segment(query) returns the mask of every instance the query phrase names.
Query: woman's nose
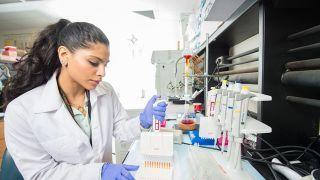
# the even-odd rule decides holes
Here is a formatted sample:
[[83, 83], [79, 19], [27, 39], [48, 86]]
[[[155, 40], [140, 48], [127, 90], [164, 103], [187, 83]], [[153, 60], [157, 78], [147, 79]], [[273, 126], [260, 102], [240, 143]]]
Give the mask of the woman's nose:
[[105, 76], [105, 69], [106, 67], [102, 64], [100, 64], [97, 72], [97, 75], [103, 77]]

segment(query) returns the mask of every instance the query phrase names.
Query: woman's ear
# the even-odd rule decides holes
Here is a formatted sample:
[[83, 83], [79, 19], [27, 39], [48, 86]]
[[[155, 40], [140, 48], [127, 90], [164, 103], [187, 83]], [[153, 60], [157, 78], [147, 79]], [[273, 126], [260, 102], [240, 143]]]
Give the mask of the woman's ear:
[[71, 52], [64, 46], [60, 46], [58, 49], [58, 54], [60, 62], [63, 65], [61, 66], [67, 67], [68, 65], [68, 61], [70, 58]]

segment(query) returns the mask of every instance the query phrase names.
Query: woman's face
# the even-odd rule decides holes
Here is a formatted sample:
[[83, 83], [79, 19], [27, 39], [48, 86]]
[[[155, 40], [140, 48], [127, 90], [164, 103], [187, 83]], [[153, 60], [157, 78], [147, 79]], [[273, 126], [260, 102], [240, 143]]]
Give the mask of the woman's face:
[[89, 90], [95, 89], [105, 75], [105, 69], [109, 60], [110, 52], [109, 47], [101, 43], [92, 43], [89, 48], [84, 48], [78, 49], [71, 53], [70, 50], [64, 58], [67, 59], [68, 66], [64, 68], [68, 73], [72, 80], [74, 81], [86, 89]]

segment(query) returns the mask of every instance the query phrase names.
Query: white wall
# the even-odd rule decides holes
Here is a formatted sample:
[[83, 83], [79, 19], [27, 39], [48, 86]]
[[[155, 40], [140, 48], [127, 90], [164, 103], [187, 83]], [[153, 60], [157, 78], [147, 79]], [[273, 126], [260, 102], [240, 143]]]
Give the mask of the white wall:
[[[52, 0], [50, 1], [43, 1], [39, 6], [34, 5], [33, 9], [39, 8], [54, 17], [66, 18], [72, 21], [84, 21], [92, 23], [102, 29], [110, 40], [111, 55], [110, 59], [111, 61], [107, 68], [107, 72], [104, 80], [108, 81], [112, 84], [119, 95], [124, 107], [130, 109], [143, 108], [146, 102], [152, 95], [156, 93], [155, 88], [155, 67], [151, 63], [151, 55], [153, 50], [173, 50], [177, 49], [177, 43], [179, 39], [180, 31], [179, 19], [175, 20], [165, 19], [152, 19], [130, 12], [134, 2], [128, 1], [111, 1], [93, 0], [88, 3], [88, 1], [74, 0]], [[3, 42], [4, 39], [3, 34], [21, 34], [37, 32], [40, 29], [25, 29], [21, 30], [6, 32], [0, 32], [0, 41]], [[129, 40], [133, 35], [138, 39], [134, 46]], [[20, 9], [25, 9], [28, 3], [18, 5]], [[143, 89], [147, 98], [141, 98]], [[10, 6], [12, 11], [16, 8]]]
[[[146, 101], [154, 94], [156, 94], [155, 87], [155, 65], [151, 65], [151, 56], [153, 50], [159, 50], [176, 49], [178, 38], [178, 32], [174, 32], [179, 23], [169, 22], [164, 22], [151, 20], [144, 18], [136, 17], [138, 20], [128, 21], [132, 23], [123, 24], [119, 29], [121, 30], [116, 30], [116, 27], [107, 28], [108, 25], [104, 25], [106, 33], [110, 40], [111, 51], [110, 64], [107, 70], [107, 74], [105, 79], [111, 83], [119, 93], [120, 97], [126, 108], [143, 108]], [[131, 38], [132, 33], [138, 40], [133, 47], [128, 39]], [[141, 93], [144, 89], [146, 98], [141, 100], [142, 93]]]

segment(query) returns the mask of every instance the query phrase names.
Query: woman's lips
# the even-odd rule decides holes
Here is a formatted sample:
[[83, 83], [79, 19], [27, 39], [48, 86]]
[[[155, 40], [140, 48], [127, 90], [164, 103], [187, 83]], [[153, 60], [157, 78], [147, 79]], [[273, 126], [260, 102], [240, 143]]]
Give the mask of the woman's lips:
[[102, 81], [100, 80], [89, 80], [92, 82], [96, 85], [97, 85]]

